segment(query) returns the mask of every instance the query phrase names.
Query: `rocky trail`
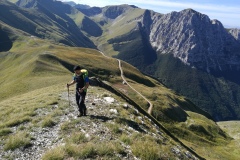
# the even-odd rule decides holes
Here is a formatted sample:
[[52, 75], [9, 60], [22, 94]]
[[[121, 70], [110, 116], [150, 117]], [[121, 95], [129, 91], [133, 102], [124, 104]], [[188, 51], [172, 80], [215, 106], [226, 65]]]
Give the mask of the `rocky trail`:
[[[65, 144], [68, 137], [68, 135], [63, 135], [62, 130], [63, 126], [73, 121], [77, 121], [74, 127], [85, 135], [90, 141], [92, 137], [98, 137], [100, 142], [119, 141], [124, 149], [125, 154], [120, 154], [117, 156], [121, 159], [138, 159], [132, 152], [131, 147], [122, 142], [119, 137], [114, 134], [109, 127], [109, 124], [115, 125], [117, 118], [121, 118], [121, 112], [130, 112], [125, 124], [121, 128], [121, 132], [127, 133], [130, 136], [136, 133], [140, 133], [154, 137], [170, 147], [170, 152], [176, 155], [176, 158], [182, 157], [189, 159], [197, 159], [191, 154], [179, 145], [168, 144], [169, 140], [165, 134], [149, 119], [140, 113], [132, 106], [122, 99], [104, 89], [97, 87], [90, 87], [86, 98], [87, 116], [81, 117], [77, 117], [78, 112], [73, 91], [70, 94], [70, 102], [71, 106], [65, 107], [64, 114], [58, 115], [55, 126], [49, 127], [34, 126], [30, 123], [26, 123], [12, 128], [13, 132], [15, 132], [21, 128], [19, 127], [29, 128], [28, 131], [31, 137], [31, 145], [25, 148], [19, 148], [14, 150], [4, 151], [4, 145], [0, 143], [0, 159], [36, 160], [41, 159], [45, 152], [55, 147], [60, 146]], [[43, 108], [36, 110], [36, 116], [40, 117], [49, 114], [58, 108], [60, 104], [53, 104], [50, 110]], [[68, 105], [68, 96], [67, 91], [59, 95], [60, 99], [64, 101]], [[167, 157], [167, 152], [165, 156]]]

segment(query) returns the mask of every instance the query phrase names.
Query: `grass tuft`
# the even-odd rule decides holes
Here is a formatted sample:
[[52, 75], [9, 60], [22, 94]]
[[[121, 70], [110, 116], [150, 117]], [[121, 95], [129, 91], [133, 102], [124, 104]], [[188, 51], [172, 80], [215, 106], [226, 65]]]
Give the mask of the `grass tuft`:
[[19, 132], [15, 134], [10, 136], [9, 137], [6, 142], [4, 146], [4, 149], [5, 151], [10, 150], [15, 150], [17, 148], [23, 147], [25, 148], [31, 145], [30, 140], [30, 139], [29, 135], [25, 132]]
[[126, 134], [122, 134], [120, 138], [120, 140], [126, 144], [127, 145], [131, 145], [133, 143], [131, 138], [127, 135]]
[[12, 133], [11, 129], [7, 128], [4, 128], [0, 130], [0, 136], [5, 136], [10, 134], [11, 133]]
[[152, 160], [156, 160], [161, 159], [161, 151], [158, 145], [151, 141], [137, 141], [131, 146], [132, 148], [133, 154], [135, 155], [141, 159]]
[[78, 133], [73, 133], [70, 138], [69, 141], [70, 143], [79, 144], [87, 142], [88, 140], [84, 133], [82, 133], [76, 132]]
[[89, 143], [82, 149], [81, 154], [82, 155], [78, 158], [94, 158], [97, 154], [97, 152], [94, 146], [96, 146], [94, 144], [90, 143]]
[[31, 119], [28, 115], [27, 117], [23, 117], [20, 119], [16, 118], [18, 117], [12, 119], [8, 122], [6, 124], [7, 127], [13, 127], [21, 124], [27, 122], [31, 121]]
[[122, 131], [119, 124], [108, 124], [109, 129], [115, 134], [121, 134], [122, 132]]
[[87, 143], [81, 144], [79, 145], [67, 143], [65, 147], [66, 158], [67, 157], [74, 157], [74, 159], [80, 159], [97, 158], [95, 157], [111, 159], [115, 157], [116, 154], [126, 154], [123, 147], [117, 142], [104, 142], [96, 144], [91, 143], [93, 142], [89, 142]]
[[43, 128], [48, 127], [54, 127], [52, 126], [56, 125], [56, 123], [53, 119], [52, 117], [47, 117], [43, 120], [42, 125]]
[[53, 149], [52, 149], [48, 151], [43, 155], [42, 160], [63, 160], [65, 156], [65, 151], [63, 147], [58, 147]]
[[113, 145], [110, 141], [109, 143], [104, 143], [100, 145], [96, 146], [98, 155], [103, 156], [110, 156], [110, 157], [114, 155], [114, 150], [115, 148], [114, 143]]

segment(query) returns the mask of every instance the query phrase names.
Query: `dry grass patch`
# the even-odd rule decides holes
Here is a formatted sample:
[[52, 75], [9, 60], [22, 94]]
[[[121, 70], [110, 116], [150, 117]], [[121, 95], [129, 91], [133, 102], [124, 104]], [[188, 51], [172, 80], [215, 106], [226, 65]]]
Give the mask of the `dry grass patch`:
[[56, 123], [51, 116], [47, 116], [42, 122], [41, 126], [44, 128], [47, 127], [54, 127], [52, 126], [56, 125]]
[[43, 155], [42, 160], [64, 160], [65, 158], [65, 152], [64, 147], [58, 147], [53, 149], [52, 149], [48, 151]]
[[114, 135], [121, 134], [122, 132], [122, 130], [120, 124], [114, 123], [115, 124], [109, 123], [108, 122], [107, 126], [113, 134]]
[[4, 146], [4, 150], [15, 150], [17, 148], [23, 147], [25, 148], [31, 145], [30, 140], [31, 140], [29, 136], [26, 132], [24, 132], [20, 131], [22, 132], [17, 132], [16, 134], [9, 136], [9, 137], [6, 142]]
[[89, 143], [79, 144], [81, 145], [72, 144], [68, 144], [63, 148], [65, 148], [65, 152], [67, 157], [73, 157], [77, 159], [81, 159], [94, 158], [94, 160], [97, 156], [99, 158], [110, 159], [108, 158], [113, 159], [117, 158], [116, 154], [125, 154], [125, 152], [122, 146], [117, 142], [103, 142], [95, 144], [91, 142], [87, 142]]
[[11, 132], [12, 134], [12, 130], [8, 128], [2, 128], [4, 129], [0, 129], [0, 137], [3, 136], [9, 135]]
[[129, 136], [130, 135], [122, 134], [120, 138], [120, 140], [126, 144], [126, 145], [130, 145], [134, 142], [133, 141]]
[[148, 142], [144, 141], [135, 141], [131, 146], [133, 154], [141, 159], [152, 160], [156, 160], [161, 159], [161, 150], [160, 150], [158, 145], [156, 143], [147, 141]]
[[67, 141], [68, 143], [79, 144], [83, 143], [88, 142], [88, 138], [86, 137], [84, 133], [80, 132], [76, 132], [72, 134], [68, 140], [67, 138]]
[[45, 108], [51, 108], [50, 104], [54, 104], [59, 101], [59, 97], [58, 93], [63, 92], [64, 87], [64, 84], [61, 85], [57, 85], [43, 88], [32, 91], [28, 93], [19, 95], [9, 99], [1, 101], [0, 104], [0, 108], [3, 112], [0, 113], [0, 127], [3, 122], [6, 123], [9, 121], [9, 123], [13, 123], [12, 122], [15, 118], [24, 122], [26, 122], [20, 119], [32, 118], [38, 115], [34, 112], [38, 109]]

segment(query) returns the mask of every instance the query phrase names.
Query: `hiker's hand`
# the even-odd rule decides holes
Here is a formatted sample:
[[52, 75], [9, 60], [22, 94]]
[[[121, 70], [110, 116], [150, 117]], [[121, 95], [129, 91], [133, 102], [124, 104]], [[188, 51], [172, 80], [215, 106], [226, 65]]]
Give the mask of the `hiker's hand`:
[[66, 87], [69, 88], [70, 85], [67, 83]]
[[81, 93], [85, 90], [81, 88], [79, 90], [80, 94]]

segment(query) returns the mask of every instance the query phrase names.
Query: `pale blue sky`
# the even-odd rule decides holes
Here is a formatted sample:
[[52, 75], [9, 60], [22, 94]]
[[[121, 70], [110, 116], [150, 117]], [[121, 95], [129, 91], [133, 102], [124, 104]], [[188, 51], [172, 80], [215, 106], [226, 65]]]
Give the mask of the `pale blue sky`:
[[180, 11], [187, 8], [191, 8], [197, 11], [207, 15], [212, 19], [216, 19], [222, 22], [225, 27], [236, 27], [240, 28], [240, 0], [60, 0], [63, 1], [74, 1], [75, 3], [82, 4], [86, 4], [92, 7], [94, 6], [103, 7], [109, 5], [117, 5], [124, 4], [135, 5], [141, 8], [146, 9], [150, 9], [160, 13], [169, 13], [173, 11]]

